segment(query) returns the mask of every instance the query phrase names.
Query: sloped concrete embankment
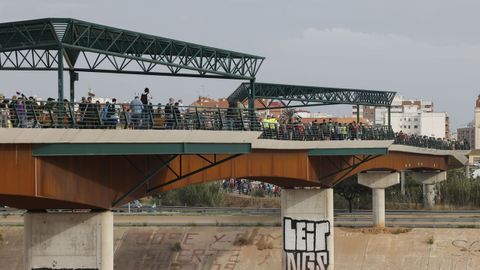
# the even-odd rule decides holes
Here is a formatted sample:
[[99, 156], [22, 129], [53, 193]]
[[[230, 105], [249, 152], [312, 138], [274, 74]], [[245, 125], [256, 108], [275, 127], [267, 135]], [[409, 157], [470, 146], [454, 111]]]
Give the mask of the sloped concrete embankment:
[[[231, 269], [281, 269], [281, 255], [282, 233], [280, 227], [115, 227], [115, 269], [173, 269], [177, 270], [204, 269], [212, 270]], [[357, 229], [335, 228], [335, 269], [362, 269], [366, 270], [385, 269], [432, 269], [452, 270], [457, 269], [480, 269], [480, 229], [414, 229], [406, 233], [370, 231]], [[10, 270], [23, 269], [23, 227], [1, 227], [0, 232], [0, 269]]]

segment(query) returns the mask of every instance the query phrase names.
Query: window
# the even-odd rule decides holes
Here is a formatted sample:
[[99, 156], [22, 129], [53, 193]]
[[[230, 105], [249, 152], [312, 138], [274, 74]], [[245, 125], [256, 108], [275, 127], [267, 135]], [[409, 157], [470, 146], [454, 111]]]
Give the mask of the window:
[[414, 128], [417, 129], [419, 127], [416, 125], [414, 125]]
[[408, 125], [408, 129], [410, 129], [410, 127], [412, 126]]

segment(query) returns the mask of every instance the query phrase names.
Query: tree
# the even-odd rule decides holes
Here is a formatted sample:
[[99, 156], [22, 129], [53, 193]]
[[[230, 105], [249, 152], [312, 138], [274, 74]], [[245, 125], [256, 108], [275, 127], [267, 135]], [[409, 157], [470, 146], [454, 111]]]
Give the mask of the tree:
[[282, 124], [290, 124], [293, 122], [293, 118], [296, 113], [295, 109], [287, 108], [281, 113], [279, 122]]
[[336, 193], [348, 201], [349, 208], [349, 212], [352, 213], [353, 205], [353, 200], [358, 197], [363, 193], [367, 192], [370, 190], [368, 188], [357, 183], [357, 176], [355, 175], [341, 182], [334, 187], [334, 192]]

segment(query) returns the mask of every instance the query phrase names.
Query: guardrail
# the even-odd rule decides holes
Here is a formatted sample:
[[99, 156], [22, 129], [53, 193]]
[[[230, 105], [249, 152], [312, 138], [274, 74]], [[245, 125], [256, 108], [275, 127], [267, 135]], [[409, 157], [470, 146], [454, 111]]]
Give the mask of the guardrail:
[[108, 103], [104, 104], [96, 103], [78, 103], [43, 101], [37, 101], [31, 102], [23, 102], [10, 104], [8, 108], [0, 108], [0, 126], [22, 128], [56, 128], [121, 129], [193, 129], [216, 130], [260, 130], [260, 125], [253, 111], [247, 109], [229, 108], [214, 108], [208, 107], [143, 105], [140, 101], [138, 103], [124, 104]]
[[368, 126], [361, 124], [317, 123], [307, 124], [302, 123], [290, 124], [281, 124], [275, 121], [262, 121], [256, 111], [243, 108], [218, 108], [193, 106], [155, 105], [144, 105], [139, 101], [125, 104], [109, 103], [80, 103], [45, 101], [17, 100], [18, 101], [0, 102], [0, 127], [31, 128], [67, 128], [90, 129], [160, 129], [211, 130], [262, 131], [260, 138], [265, 139], [310, 141], [327, 140], [395, 140], [395, 144], [402, 144], [428, 148], [451, 150], [456, 149], [469, 149], [469, 146], [454, 142], [413, 136], [408, 138], [396, 136], [390, 126]]
[[406, 145], [424, 148], [427, 148], [443, 150], [470, 150], [470, 145], [465, 141], [448, 140], [431, 137], [414, 135], [409, 135], [400, 133], [396, 134], [394, 142], [396, 144]]
[[262, 123], [262, 128], [263, 132], [261, 138], [284, 140], [298, 140], [307, 141], [330, 140], [394, 140], [394, 133], [390, 126], [371, 126], [347, 124], [296, 124], [263, 123]]

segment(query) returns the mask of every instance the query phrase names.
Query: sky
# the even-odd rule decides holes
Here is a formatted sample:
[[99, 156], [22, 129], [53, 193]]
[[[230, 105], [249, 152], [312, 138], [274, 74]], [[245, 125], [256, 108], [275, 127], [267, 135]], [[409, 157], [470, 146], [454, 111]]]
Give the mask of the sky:
[[[449, 113], [451, 128], [463, 127], [472, 120], [476, 97], [480, 94], [480, 18], [480, 0], [405, 0], [401, 1], [385, 0], [297, 0], [179, 0], [175, 1], [75, 0], [0, 0], [0, 17], [2, 22], [49, 17], [69, 17], [145, 33], [258, 55], [265, 56], [265, 61], [257, 76], [257, 81], [264, 82], [396, 91], [406, 98], [430, 100], [434, 102], [435, 110]], [[129, 100], [145, 87], [149, 87], [156, 103], [164, 103], [171, 97], [184, 100], [184, 104], [189, 104], [200, 95], [216, 98], [228, 96], [238, 85], [240, 81], [106, 74], [80, 73], [80, 81], [76, 83], [77, 97], [84, 96], [91, 87], [98, 96], [116, 97], [120, 100]], [[0, 76], [0, 91], [9, 96], [19, 89], [27, 94], [45, 97], [57, 95], [56, 72], [21, 72], [1, 71]], [[349, 106], [328, 106], [319, 110], [342, 115], [352, 114]]]

